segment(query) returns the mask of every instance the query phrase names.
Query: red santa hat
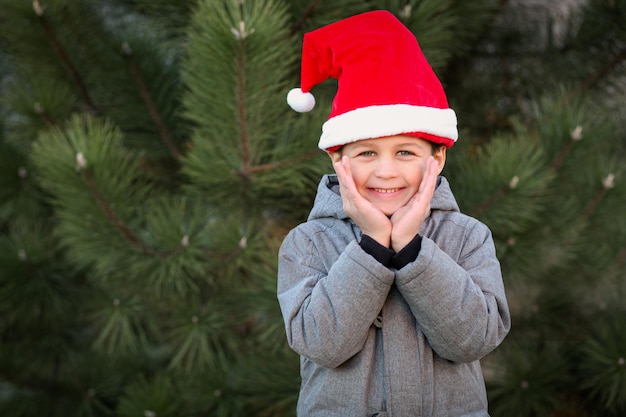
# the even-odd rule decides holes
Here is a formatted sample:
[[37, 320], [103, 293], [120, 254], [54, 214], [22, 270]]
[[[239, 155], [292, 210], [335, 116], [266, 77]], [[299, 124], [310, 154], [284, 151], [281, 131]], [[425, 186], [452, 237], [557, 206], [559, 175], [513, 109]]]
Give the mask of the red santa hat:
[[455, 112], [449, 108], [443, 87], [423, 54], [415, 37], [400, 21], [387, 11], [381, 10], [360, 14], [334, 23], [305, 34], [303, 44], [301, 70], [301, 86], [290, 91], [287, 97], [288, 104], [299, 113], [313, 110], [316, 101], [310, 91], [312, 87], [331, 77], [338, 80], [338, 87], [328, 119], [322, 126], [322, 132], [318, 146], [324, 150], [335, 150], [345, 144], [364, 139], [404, 134], [418, 137], [450, 147], [456, 142], [458, 136]]

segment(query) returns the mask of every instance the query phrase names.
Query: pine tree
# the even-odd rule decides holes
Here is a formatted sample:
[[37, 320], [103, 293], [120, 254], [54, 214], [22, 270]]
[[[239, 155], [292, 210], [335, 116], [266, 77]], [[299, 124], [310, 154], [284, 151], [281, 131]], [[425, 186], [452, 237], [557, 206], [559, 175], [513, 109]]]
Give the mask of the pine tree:
[[544, 6], [537, 2], [423, 0], [419, 1], [145, 0], [0, 0], [0, 416], [293, 416], [299, 387], [298, 357], [288, 349], [275, 292], [277, 250], [286, 231], [307, 218], [319, 177], [332, 167], [316, 145], [335, 87], [331, 80], [316, 88], [317, 107], [311, 114], [297, 115], [285, 105], [285, 92], [298, 85], [300, 42], [304, 32], [359, 12], [385, 7], [397, 15], [416, 35], [428, 59], [442, 79], [451, 104], [458, 114], [461, 140], [450, 151], [445, 171], [463, 211], [487, 223], [493, 232], [513, 314], [513, 329], [503, 345], [483, 361], [493, 416], [620, 416], [626, 412], [626, 307], [626, 247], [625, 114], [621, 105], [626, 95], [626, 1], [592, 0]]

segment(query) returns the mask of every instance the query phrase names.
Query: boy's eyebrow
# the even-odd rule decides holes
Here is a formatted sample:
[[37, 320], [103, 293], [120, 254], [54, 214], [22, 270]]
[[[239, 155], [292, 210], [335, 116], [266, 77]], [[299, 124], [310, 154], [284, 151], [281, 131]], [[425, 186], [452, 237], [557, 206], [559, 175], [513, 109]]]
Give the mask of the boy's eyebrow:
[[398, 148], [402, 148], [411, 147], [417, 148], [421, 150], [427, 149], [425, 145], [414, 142], [407, 142], [405, 143], [401, 143], [397, 145]]
[[353, 149], [357, 149], [356, 150], [364, 148], [372, 148], [373, 146], [374, 145], [364, 142], [356, 142], [358, 143], [354, 143]]
[[[408, 142], [403, 142], [393, 145], [396, 149], [403, 148], [416, 148], [420, 150], [427, 150], [427, 146], [423, 144], [411, 141], [406, 141]], [[358, 141], [353, 144], [353, 150], [358, 151], [364, 149], [370, 149], [378, 147], [376, 144], [365, 141]]]

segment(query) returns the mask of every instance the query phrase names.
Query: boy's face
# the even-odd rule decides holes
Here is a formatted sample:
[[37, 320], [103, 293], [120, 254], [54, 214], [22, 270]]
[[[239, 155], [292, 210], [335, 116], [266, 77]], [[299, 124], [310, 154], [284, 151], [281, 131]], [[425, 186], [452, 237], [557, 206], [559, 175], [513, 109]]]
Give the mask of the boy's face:
[[431, 142], [410, 136], [399, 135], [388, 137], [362, 140], [344, 145], [339, 151], [330, 153], [331, 159], [335, 162], [341, 160], [341, 156], [348, 156], [350, 161], [350, 168], [355, 185], [360, 195], [389, 217], [397, 210], [405, 205], [418, 190], [425, 172], [427, 159], [432, 155], [439, 166], [439, 174], [444, 167], [446, 155], [446, 147], [440, 147], [434, 154]]

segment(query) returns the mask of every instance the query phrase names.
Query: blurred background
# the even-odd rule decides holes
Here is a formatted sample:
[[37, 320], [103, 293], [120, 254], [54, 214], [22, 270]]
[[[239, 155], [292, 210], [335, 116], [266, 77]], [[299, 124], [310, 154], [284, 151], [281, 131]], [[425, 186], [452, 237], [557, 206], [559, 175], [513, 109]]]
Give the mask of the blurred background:
[[276, 296], [276, 252], [286, 231], [306, 219], [320, 176], [333, 168], [316, 145], [336, 87], [332, 79], [312, 90], [318, 102], [314, 112], [296, 115], [286, 104], [286, 91], [299, 85], [300, 45], [304, 32], [360, 12], [383, 8], [397, 15], [414, 33], [441, 80], [459, 120], [460, 135], [444, 171], [463, 211], [485, 222], [493, 230], [513, 316], [513, 328], [503, 345], [483, 360], [492, 416], [626, 416], [626, 111], [626, 0], [415, 0], [409, 1], [297, 0], [0, 0], [0, 416], [77, 416], [294, 416], [300, 380], [298, 358], [287, 346]]

